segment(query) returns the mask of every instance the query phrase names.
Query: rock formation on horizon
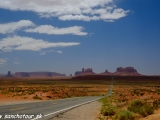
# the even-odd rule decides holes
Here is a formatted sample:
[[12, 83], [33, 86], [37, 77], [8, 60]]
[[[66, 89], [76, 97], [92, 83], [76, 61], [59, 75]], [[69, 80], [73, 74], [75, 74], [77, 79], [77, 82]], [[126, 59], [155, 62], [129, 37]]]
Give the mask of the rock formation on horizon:
[[[137, 76], [142, 75], [138, 73], [137, 70], [132, 67], [128, 67], [122, 68], [124, 67], [118, 67], [116, 71], [117, 72], [112, 73], [107, 70], [104, 72], [98, 75], [111, 75], [126, 76]], [[79, 71], [75, 72], [75, 76], [92, 75], [97, 75], [93, 72], [92, 68], [88, 68], [86, 69], [82, 68], [82, 71]]]
[[15, 76], [20, 77], [30, 77], [29, 73], [27, 72], [17, 72], [16, 71]]
[[113, 73], [113, 75], [125, 75], [123, 76], [131, 75], [135, 76], [140, 75], [142, 75], [138, 73], [137, 70], [132, 67], [128, 67], [122, 68], [124, 67], [118, 67], [116, 71], [116, 72]]
[[10, 71], [8, 71], [8, 75], [7, 73], [6, 77], [14, 77], [12, 76]]
[[117, 72], [112, 73], [107, 70], [99, 75], [111, 75], [115, 76], [113, 75], [122, 76], [140, 76], [141, 74], [137, 72], [136, 68], [135, 70], [134, 67], [128, 67], [122, 68], [124, 67], [118, 67], [116, 71]]
[[109, 73], [107, 69], [104, 73], [101, 73], [101, 75], [112, 75], [112, 73], [110, 71]]
[[77, 76], [81, 74], [83, 72], [81, 71], [76, 71], [75, 74], [75, 76]]
[[95, 75], [95, 74], [92, 69], [93, 68], [88, 68], [86, 69], [82, 68], [82, 71], [79, 71], [75, 72], [75, 76], [82, 75]]
[[16, 71], [15, 76], [20, 77], [46, 77], [59, 76], [67, 76], [64, 74], [62, 74], [54, 72], [17, 72]]

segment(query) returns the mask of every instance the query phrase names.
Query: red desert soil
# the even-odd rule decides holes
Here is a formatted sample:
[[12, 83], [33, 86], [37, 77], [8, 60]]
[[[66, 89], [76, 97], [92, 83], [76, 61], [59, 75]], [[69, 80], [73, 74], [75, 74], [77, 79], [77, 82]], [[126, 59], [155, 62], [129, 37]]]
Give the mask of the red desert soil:
[[0, 105], [5, 105], [12, 104], [23, 103], [30, 102], [34, 102], [35, 101], [36, 102], [38, 100], [29, 99], [25, 99], [18, 97], [20, 98], [12, 98], [2, 94], [0, 94]]
[[46, 78], [35, 78], [28, 77], [30, 78], [0, 78], [0, 103], [8, 102], [12, 101], [21, 101], [40, 100], [50, 100], [66, 98], [74, 97], [89, 96], [94, 96], [101, 95], [107, 93], [108, 89], [108, 84], [106, 81], [96, 80], [93, 81], [79, 80], [64, 79]]

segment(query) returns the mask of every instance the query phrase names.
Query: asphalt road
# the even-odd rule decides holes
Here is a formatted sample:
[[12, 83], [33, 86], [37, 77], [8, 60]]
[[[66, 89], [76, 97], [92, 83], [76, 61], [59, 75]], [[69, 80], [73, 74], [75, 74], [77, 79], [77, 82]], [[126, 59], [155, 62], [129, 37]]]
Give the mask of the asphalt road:
[[[99, 96], [95, 96], [93, 97], [78, 97], [65, 99], [57, 100], [52, 100], [36, 102], [20, 104], [5, 105], [1, 105], [0, 108], [0, 120], [3, 119], [13, 120], [18, 120], [29, 119], [26, 117], [30, 117], [30, 119], [28, 120], [48, 120], [48, 119], [53, 117], [60, 113], [64, 112], [68, 110], [84, 104], [92, 102], [97, 100], [103, 97]], [[17, 118], [18, 117], [20, 118]]]

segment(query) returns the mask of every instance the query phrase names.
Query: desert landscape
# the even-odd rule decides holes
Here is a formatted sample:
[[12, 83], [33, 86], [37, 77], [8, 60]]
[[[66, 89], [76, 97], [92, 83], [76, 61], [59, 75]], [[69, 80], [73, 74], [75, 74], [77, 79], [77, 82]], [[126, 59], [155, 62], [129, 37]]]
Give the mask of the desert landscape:
[[[98, 117], [101, 120], [115, 119], [116, 120], [131, 120], [142, 119], [146, 118], [152, 114], [153, 115], [159, 113], [160, 103], [160, 77], [156, 76], [120, 76], [98, 75], [83, 75], [85, 76], [65, 77], [26, 77], [6, 77], [0, 78], [0, 91], [1, 103], [17, 101], [26, 101], [49, 100], [69, 98], [73, 97], [92, 96], [101, 96], [106, 95], [110, 87], [111, 81], [113, 77], [113, 92], [111, 97], [105, 97], [101, 100], [102, 104], [102, 108]], [[140, 113], [136, 112], [135, 113], [128, 107], [137, 100], [141, 103], [136, 104], [146, 105], [149, 109], [149, 113], [145, 112]]]
[[44, 120], [95, 120], [123, 120], [160, 120], [160, 53], [160, 11], [160, 0], [67, 0], [0, 0], [0, 91], [0, 119], [11, 118], [15, 119], [22, 118], [26, 115], [30, 115], [36, 119], [45, 116]]

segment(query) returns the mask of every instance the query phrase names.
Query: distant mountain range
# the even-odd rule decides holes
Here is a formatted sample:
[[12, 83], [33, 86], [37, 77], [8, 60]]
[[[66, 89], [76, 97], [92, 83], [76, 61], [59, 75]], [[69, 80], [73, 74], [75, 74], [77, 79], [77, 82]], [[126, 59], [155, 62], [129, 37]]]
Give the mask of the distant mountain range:
[[48, 77], [57, 76], [67, 76], [64, 74], [53, 72], [49, 72], [43, 71], [45, 72], [17, 72], [16, 71], [15, 76], [20, 77], [35, 77], [33, 76], [37, 77], [35, 76], [39, 77], [44, 76]]
[[111, 73], [110, 71], [109, 73], [107, 69], [105, 72], [98, 74], [94, 73], [92, 69], [93, 68], [90, 68], [86, 69], [82, 68], [82, 71], [79, 71], [75, 72], [75, 76], [79, 76], [90, 75], [111, 75], [126, 76], [140, 76], [141, 74], [137, 72], [137, 70], [132, 67], [128, 67], [122, 68], [124, 67], [118, 67], [116, 71], [116, 72]]
[[[99, 74], [94, 73], [92, 69], [93, 68], [89, 68], [85, 69], [83, 67], [81, 71], [76, 71], [74, 76], [79, 76], [94, 75], [106, 75], [111, 76], [109, 75], [115, 76], [113, 75], [120, 76], [142, 76], [142, 74], [138, 73], [136, 69], [133, 67], [128, 67], [122, 68], [124, 67], [118, 67], [115, 72], [111, 73], [113, 72], [109, 72], [107, 69], [106, 71]], [[11, 74], [10, 70], [8, 73], [9, 74], [4, 75], [6, 74], [0, 74], [0, 76], [1, 76], [5, 77], [4, 76], [8, 77], [12, 76], [19, 77], [46, 77], [61, 76], [65, 76], [67, 75], [55, 72], [40, 71], [32, 72], [15, 72], [15, 74]]]
[[15, 72], [15, 74], [11, 74], [11, 73], [9, 70], [7, 74], [0, 74], [0, 77], [46, 77], [61, 76], [65, 76], [67, 75], [55, 72], [40, 71], [38, 72]]

